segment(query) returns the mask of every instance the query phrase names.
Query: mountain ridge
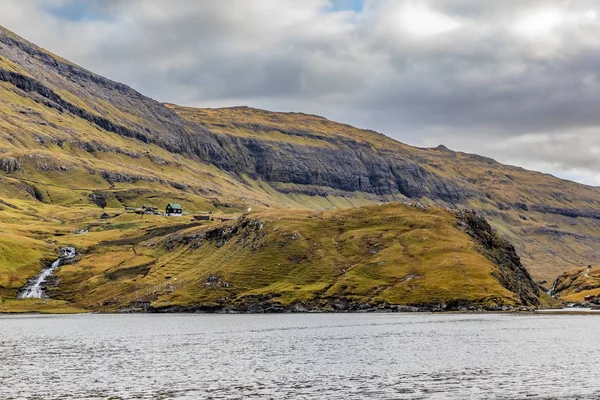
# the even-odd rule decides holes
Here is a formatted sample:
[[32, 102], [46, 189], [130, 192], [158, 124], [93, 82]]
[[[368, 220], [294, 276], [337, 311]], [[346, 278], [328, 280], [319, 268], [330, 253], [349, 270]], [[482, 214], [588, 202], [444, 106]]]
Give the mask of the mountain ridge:
[[592, 185], [561, 177], [548, 172], [533, 170], [529, 170], [519, 165], [503, 163], [492, 157], [488, 156], [451, 149], [442, 143], [436, 146], [431, 146], [427, 147], [408, 144], [402, 142], [382, 132], [367, 128], [359, 128], [347, 123], [340, 122], [322, 115], [296, 111], [278, 111], [260, 108], [246, 105], [218, 107], [197, 107], [189, 105], [182, 105], [171, 102], [162, 102], [162, 104], [169, 108], [174, 109], [203, 110], [207, 111], [230, 110], [246, 110], [258, 113], [267, 113], [275, 115], [295, 115], [311, 117], [362, 131], [367, 133], [381, 136], [398, 144], [424, 151], [429, 151], [433, 150], [466, 156], [484, 161], [491, 164], [499, 164], [505, 167], [542, 174], [552, 178], [594, 189], [600, 190], [600, 186]]

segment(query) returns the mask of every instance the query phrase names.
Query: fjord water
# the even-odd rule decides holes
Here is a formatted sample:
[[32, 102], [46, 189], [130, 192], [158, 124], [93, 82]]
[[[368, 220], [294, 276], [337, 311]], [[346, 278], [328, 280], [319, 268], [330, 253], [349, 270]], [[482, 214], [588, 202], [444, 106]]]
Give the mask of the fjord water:
[[307, 399], [371, 399], [560, 398], [600, 398], [600, 381], [590, 376], [600, 359], [599, 333], [600, 318], [593, 316], [479, 314], [469, 315], [392, 314], [286, 314], [282, 315], [90, 315], [68, 316], [0, 316], [0, 399], [238, 399], [242, 398]]

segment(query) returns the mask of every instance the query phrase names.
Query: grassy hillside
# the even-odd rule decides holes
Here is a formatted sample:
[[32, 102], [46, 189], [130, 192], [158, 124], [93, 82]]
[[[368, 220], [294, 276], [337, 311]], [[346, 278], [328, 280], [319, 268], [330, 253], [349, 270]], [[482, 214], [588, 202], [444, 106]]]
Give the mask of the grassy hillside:
[[583, 267], [571, 269], [558, 277], [555, 283], [553, 294], [562, 300], [568, 302], [583, 302], [586, 296], [596, 296], [600, 295], [600, 268], [597, 266]]
[[[229, 309], [247, 311], [298, 309], [341, 310], [402, 305], [425, 307], [490, 307], [525, 304], [539, 301], [531, 283], [528, 289], [533, 295], [528, 301], [502, 285], [500, 268], [471, 236], [461, 229], [454, 213], [435, 208], [426, 210], [398, 203], [321, 212], [305, 210], [274, 210], [251, 213], [230, 221], [192, 222], [185, 218], [172, 218], [126, 214], [100, 223], [94, 215], [81, 215], [80, 221], [66, 222], [65, 233], [52, 237], [57, 246], [75, 246], [81, 253], [75, 261], [62, 267], [49, 291], [51, 297], [68, 302], [55, 304], [59, 308], [111, 311], [122, 309]], [[30, 307], [17, 302], [7, 302], [2, 309]], [[76, 234], [73, 230], [79, 226], [91, 229], [88, 234]], [[12, 290], [16, 290], [22, 282], [14, 283]]]

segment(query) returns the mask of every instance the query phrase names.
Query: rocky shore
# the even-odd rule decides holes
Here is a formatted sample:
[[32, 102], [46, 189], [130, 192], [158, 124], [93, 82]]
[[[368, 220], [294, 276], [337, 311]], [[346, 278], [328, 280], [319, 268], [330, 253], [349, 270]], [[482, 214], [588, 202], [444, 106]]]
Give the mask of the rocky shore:
[[291, 305], [284, 305], [266, 300], [256, 300], [245, 304], [213, 305], [196, 305], [182, 306], [178, 305], [155, 307], [149, 302], [137, 302], [128, 307], [117, 309], [118, 313], [206, 313], [229, 314], [259, 314], [282, 313], [397, 313], [420, 312], [525, 312], [534, 311], [538, 308], [531, 306], [507, 305], [487, 305], [464, 301], [464, 302], [457, 301], [448, 303], [433, 303], [409, 305], [374, 304], [351, 302], [343, 300], [328, 301], [324, 304], [308, 303], [298, 303]]

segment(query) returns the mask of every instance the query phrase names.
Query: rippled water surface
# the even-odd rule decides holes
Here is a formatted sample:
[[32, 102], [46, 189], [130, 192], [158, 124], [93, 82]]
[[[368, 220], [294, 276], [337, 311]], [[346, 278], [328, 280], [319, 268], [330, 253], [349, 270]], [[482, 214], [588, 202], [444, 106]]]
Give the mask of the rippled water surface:
[[284, 315], [109, 315], [0, 317], [0, 399], [201, 399], [205, 398], [224, 399], [255, 398], [260, 399], [364, 399], [566, 398], [600, 398], [600, 382], [594, 375], [600, 362], [600, 316], [524, 315], [339, 314], [290, 314]]

